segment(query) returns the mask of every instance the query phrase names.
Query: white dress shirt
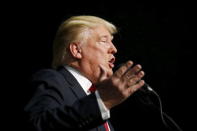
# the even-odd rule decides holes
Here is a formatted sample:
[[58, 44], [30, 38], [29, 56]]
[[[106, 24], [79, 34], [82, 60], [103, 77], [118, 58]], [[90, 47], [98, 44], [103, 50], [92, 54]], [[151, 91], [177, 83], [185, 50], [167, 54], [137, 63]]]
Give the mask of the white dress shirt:
[[[77, 80], [87, 95], [88, 95], [92, 92], [89, 91], [89, 87], [90, 88], [92, 84], [90, 80], [89, 80], [80, 73], [80, 72], [73, 68], [69, 66], [65, 66], [65, 67]], [[106, 120], [110, 118], [110, 111], [107, 109], [99, 95], [98, 91], [95, 91], [96, 96], [99, 107], [101, 114], [103, 120]]]

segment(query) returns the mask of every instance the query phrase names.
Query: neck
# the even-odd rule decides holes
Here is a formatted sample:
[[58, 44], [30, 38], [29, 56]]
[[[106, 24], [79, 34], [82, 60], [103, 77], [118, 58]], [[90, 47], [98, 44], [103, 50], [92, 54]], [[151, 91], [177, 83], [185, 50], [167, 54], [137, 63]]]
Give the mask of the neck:
[[77, 70], [84, 76], [89, 79], [92, 83], [97, 83], [98, 80], [97, 79], [95, 76], [95, 75], [94, 71], [93, 73], [88, 63], [83, 62], [79, 61], [75, 61], [73, 62], [72, 62], [68, 64], [67, 65], [72, 67]]

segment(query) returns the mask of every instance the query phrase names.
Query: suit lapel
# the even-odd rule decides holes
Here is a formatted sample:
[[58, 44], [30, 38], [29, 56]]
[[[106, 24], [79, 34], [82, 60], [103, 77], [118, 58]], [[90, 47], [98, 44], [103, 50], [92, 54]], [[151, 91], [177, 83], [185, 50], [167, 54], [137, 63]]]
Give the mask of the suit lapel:
[[63, 67], [60, 67], [58, 70], [64, 77], [66, 81], [70, 84], [70, 87], [73, 92], [76, 96], [77, 97], [80, 99], [81, 98], [85, 96], [86, 96], [86, 94], [76, 79], [70, 72]]
[[[78, 99], [79, 99], [86, 96], [86, 94], [76, 79], [68, 70], [63, 67], [60, 67], [58, 70], [64, 77], [66, 81], [70, 84], [70, 87], [71, 89]], [[92, 130], [105, 131], [105, 129], [103, 125], [102, 125]], [[110, 125], [110, 130], [113, 131], [115, 130], [113, 129], [110, 122], [108, 120], [109, 127]]]

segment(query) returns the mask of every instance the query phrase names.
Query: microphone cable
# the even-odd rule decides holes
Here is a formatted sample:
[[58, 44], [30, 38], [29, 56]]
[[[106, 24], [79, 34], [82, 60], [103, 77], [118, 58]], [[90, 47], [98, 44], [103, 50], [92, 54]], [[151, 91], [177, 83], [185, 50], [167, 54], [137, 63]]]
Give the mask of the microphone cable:
[[[159, 103], [159, 107], [161, 119], [165, 127], [173, 131], [173, 128], [167, 124], [166, 120], [169, 120], [167, 121], [171, 122], [172, 125], [179, 131], [183, 131], [177, 123], [168, 115], [164, 112], [163, 112], [161, 99], [160, 98], [159, 94], [154, 90], [146, 83], [145, 83], [143, 87], [144, 89], [145, 87], [145, 91], [146, 90], [150, 93], [157, 97]], [[121, 66], [124, 64], [119, 64], [116, 68], [115, 66], [115, 70], [116, 70]], [[126, 73], [128, 71], [127, 69]], [[141, 89], [143, 90], [142, 87]]]
[[165, 118], [170, 122], [171, 122], [172, 125], [179, 131], [183, 131], [177, 123], [168, 115], [164, 112], [163, 113], [162, 104], [160, 97], [157, 92], [152, 89], [147, 83], [145, 83], [145, 87], [146, 87], [148, 91], [152, 92], [152, 94], [153, 94], [157, 97], [159, 104], [159, 108], [162, 121], [165, 126], [171, 130], [173, 129], [170, 125], [169, 127], [169, 123], [168, 125], [166, 121]]

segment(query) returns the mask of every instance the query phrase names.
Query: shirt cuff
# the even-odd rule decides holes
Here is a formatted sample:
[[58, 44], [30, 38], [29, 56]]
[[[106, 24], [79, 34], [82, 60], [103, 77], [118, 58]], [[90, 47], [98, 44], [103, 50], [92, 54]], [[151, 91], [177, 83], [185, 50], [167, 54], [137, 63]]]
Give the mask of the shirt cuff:
[[103, 120], [106, 120], [110, 118], [110, 112], [104, 104], [98, 92], [99, 91], [95, 91], [96, 96], [99, 107], [101, 114]]

